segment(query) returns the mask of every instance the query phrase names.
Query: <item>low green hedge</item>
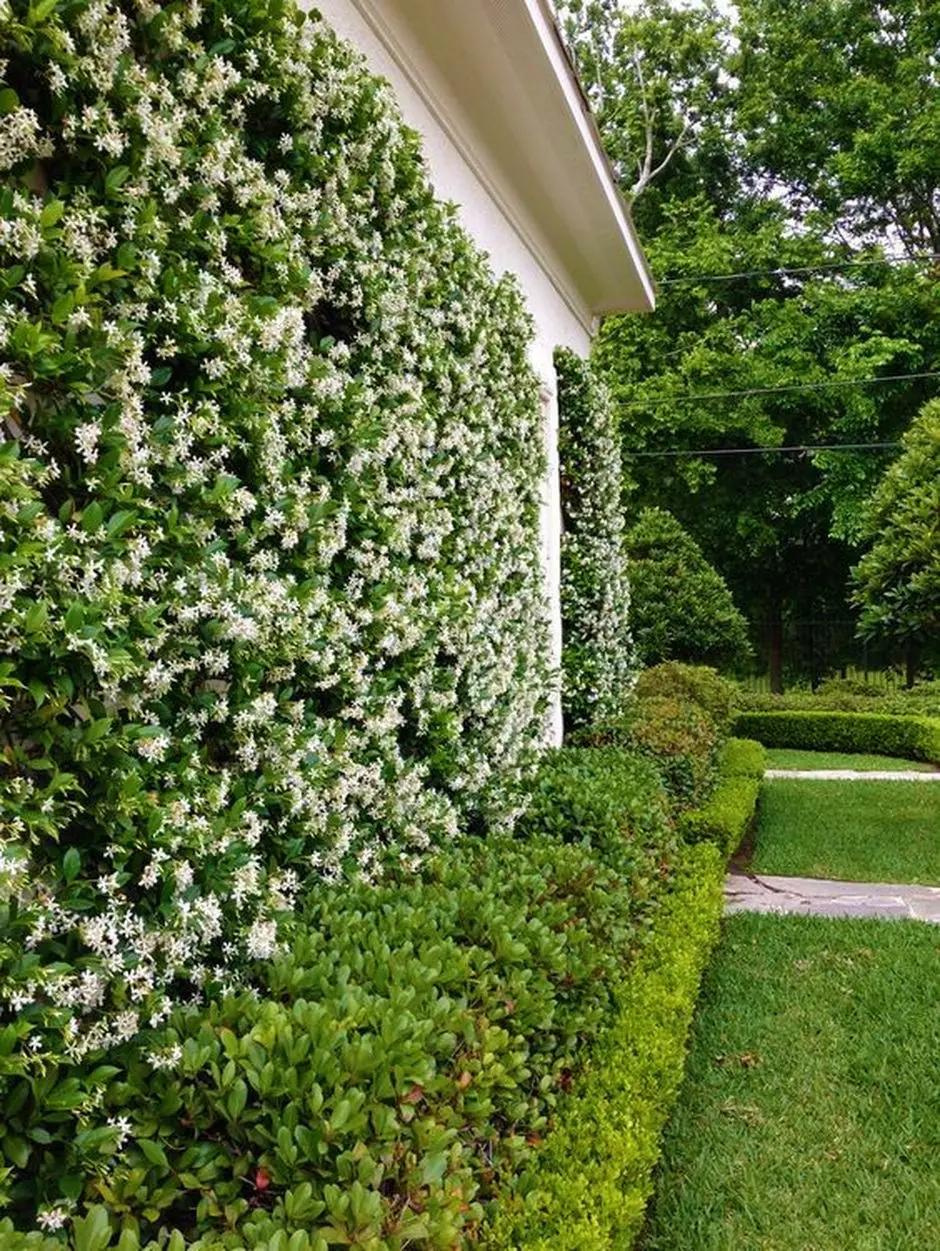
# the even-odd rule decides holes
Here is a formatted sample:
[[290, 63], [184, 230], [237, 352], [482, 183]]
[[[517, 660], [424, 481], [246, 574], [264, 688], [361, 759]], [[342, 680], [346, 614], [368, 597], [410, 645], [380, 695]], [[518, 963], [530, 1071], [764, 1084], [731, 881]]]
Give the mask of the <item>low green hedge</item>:
[[921, 716], [902, 716], [877, 713], [795, 710], [796, 711], [741, 712], [733, 723], [735, 732], [758, 740], [768, 747], [786, 747], [813, 750], [882, 754], [940, 763], [940, 720]]
[[679, 823], [679, 831], [688, 843], [708, 841], [717, 845], [727, 858], [737, 850], [754, 817], [761, 783], [755, 777], [739, 776], [721, 779], [715, 792], [703, 808], [683, 814]]
[[680, 815], [678, 826], [680, 834], [688, 844], [708, 841], [716, 844], [727, 858], [736, 851], [754, 819], [760, 787], [766, 763], [766, 751], [760, 743], [752, 740], [736, 738], [727, 741], [722, 750], [719, 783], [704, 806]]
[[849, 681], [834, 680], [823, 683], [816, 691], [795, 689], [780, 695], [739, 689], [735, 696], [735, 705], [739, 711], [838, 711], [940, 717], [940, 682], [919, 683], [909, 690], [902, 688], [867, 688], [862, 684]]
[[727, 740], [723, 747], [719, 763], [720, 774], [724, 777], [751, 777], [759, 779], [763, 777], [767, 763], [765, 747], [758, 741], [744, 738], [732, 738]]
[[256, 970], [262, 994], [243, 992], [174, 1010], [166, 1030], [79, 1064], [45, 1061], [29, 1072], [8, 1064], [8, 1032], [31, 1027], [29, 1013], [0, 1033], [0, 1106], [4, 1108], [0, 1196], [12, 1225], [0, 1225], [1, 1251], [45, 1246], [41, 1235], [16, 1234], [60, 1220], [76, 1251], [137, 1251], [158, 1239], [161, 1251], [219, 1248], [241, 1251], [323, 1251], [335, 1244], [375, 1251], [458, 1246], [472, 1241], [484, 1207], [530, 1163], [549, 1124], [618, 1010], [623, 976], [643, 947], [669, 883], [677, 841], [656, 769], [618, 750], [551, 752], [545, 759], [522, 837], [467, 839], [427, 866], [423, 874], [376, 886], [349, 882], [320, 892], [302, 909], [285, 949]]
[[495, 1205], [481, 1243], [487, 1251], [609, 1251], [630, 1248], [642, 1224], [665, 1124], [675, 1100], [683, 1073], [687, 1037], [703, 971], [717, 936], [723, 903], [723, 859], [715, 847], [706, 844], [682, 850], [673, 888], [660, 910], [646, 948], [617, 991], [617, 1019], [598, 1045], [591, 1068], [570, 1102], [565, 1105], [541, 1152], [523, 1173], [513, 1193]]

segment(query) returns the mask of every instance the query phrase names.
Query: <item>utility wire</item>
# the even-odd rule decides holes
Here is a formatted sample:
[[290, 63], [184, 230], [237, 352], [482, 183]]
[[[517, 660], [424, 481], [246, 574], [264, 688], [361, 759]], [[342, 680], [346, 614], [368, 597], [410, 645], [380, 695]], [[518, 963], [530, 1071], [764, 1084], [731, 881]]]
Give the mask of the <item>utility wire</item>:
[[940, 253], [930, 253], [912, 257], [892, 257], [836, 263], [825, 263], [813, 266], [793, 267], [781, 267], [769, 269], [758, 269], [733, 273], [705, 275], [684, 276], [656, 280], [659, 286], [665, 286], [703, 282], [723, 282], [755, 277], [768, 276], [778, 277], [872, 266], [886, 266], [908, 264], [931, 264], [940, 261]]
[[930, 378], [940, 378], [940, 371], [926, 371], [903, 374], [878, 376], [864, 379], [853, 379], [805, 384], [794, 384], [783, 386], [669, 396], [659, 396], [644, 400], [632, 400], [623, 405], [624, 409], [644, 408], [676, 403], [687, 403], [719, 399], [736, 398], [802, 392]]
[[874, 442], [870, 443], [780, 446], [661, 451], [627, 451], [625, 455], [647, 458], [671, 458], [713, 456], [748, 455], [780, 454], [858, 450], [893, 449], [902, 446], [897, 442]]

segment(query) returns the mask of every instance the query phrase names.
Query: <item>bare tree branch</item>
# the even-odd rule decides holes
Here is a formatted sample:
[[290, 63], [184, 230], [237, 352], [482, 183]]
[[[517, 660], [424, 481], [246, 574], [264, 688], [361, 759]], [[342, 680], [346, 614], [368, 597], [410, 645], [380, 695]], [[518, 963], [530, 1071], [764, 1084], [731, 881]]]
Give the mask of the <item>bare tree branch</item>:
[[644, 155], [642, 161], [638, 162], [638, 175], [630, 191], [631, 199], [636, 199], [646, 188], [668, 165], [674, 156], [682, 147], [691, 125], [690, 119], [685, 118], [679, 136], [668, 145], [666, 155], [657, 167], [653, 168], [653, 157], [657, 111], [650, 106], [641, 59], [635, 48], [631, 57], [639, 88], [639, 100], [644, 122]]

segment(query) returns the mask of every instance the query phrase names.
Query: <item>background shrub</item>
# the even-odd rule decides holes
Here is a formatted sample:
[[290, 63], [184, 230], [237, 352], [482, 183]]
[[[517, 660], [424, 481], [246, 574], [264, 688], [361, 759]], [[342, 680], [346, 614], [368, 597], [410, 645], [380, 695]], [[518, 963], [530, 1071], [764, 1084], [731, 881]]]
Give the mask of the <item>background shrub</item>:
[[737, 733], [755, 738], [768, 747], [788, 747], [812, 750], [882, 754], [940, 763], [940, 719], [861, 712], [795, 710], [776, 712], [741, 712], [733, 724]]
[[228, 983], [274, 952], [301, 888], [351, 875], [373, 880], [390, 866], [410, 867], [467, 828], [512, 821], [523, 763], [542, 738], [550, 682], [539, 534], [542, 430], [537, 381], [527, 361], [531, 325], [514, 282], [494, 277], [449, 210], [434, 202], [414, 135], [403, 127], [388, 90], [318, 18], [267, 0], [160, 6], [101, 0], [53, 4], [11, 0], [0, 23], [2, 161], [0, 195], [0, 403], [8, 418], [0, 455], [0, 680], [5, 697], [0, 888], [13, 902], [0, 919], [0, 996], [16, 1016], [15, 1061], [31, 1074], [114, 1046], [166, 1020], [175, 1003]]
[[680, 810], [702, 803], [711, 790], [716, 774], [720, 735], [709, 714], [695, 702], [672, 695], [654, 695], [629, 701], [621, 715], [576, 732], [571, 737], [571, 743], [595, 747], [618, 746], [636, 753], [653, 762], [658, 769], [674, 806]]
[[621, 458], [618, 425], [607, 391], [586, 361], [564, 348], [555, 352], [559, 410], [559, 460], [564, 527], [561, 544], [561, 598], [563, 633], [563, 710], [567, 726], [574, 728], [614, 713], [628, 685], [634, 660], [629, 625], [629, 592], [623, 531]]
[[783, 711], [788, 710], [877, 712], [898, 715], [923, 715], [940, 717], [940, 682], [922, 682], [909, 689], [874, 685], [851, 679], [827, 679], [814, 693], [808, 690], [788, 692], [782, 695], [738, 690], [735, 697], [736, 708], [745, 711]]
[[937, 541], [940, 512], [940, 401], [933, 399], [922, 408], [902, 437], [903, 451], [888, 468], [865, 511], [861, 537], [871, 545], [853, 571], [854, 604], [861, 609], [858, 633], [865, 638], [886, 639], [915, 648], [927, 660], [940, 661], [940, 546]]
[[625, 537], [631, 585], [631, 622], [638, 661], [650, 666], [669, 659], [729, 667], [747, 660], [751, 653], [747, 623], [739, 611], [723, 578], [707, 561], [697, 543], [670, 513], [658, 508], [644, 509]]
[[639, 674], [635, 689], [636, 696], [641, 699], [653, 696], [675, 696], [695, 703], [709, 715], [720, 733], [726, 734], [733, 716], [736, 691], [735, 684], [720, 676], [715, 669], [702, 665], [689, 665], [674, 661], [669, 661], [644, 670]]

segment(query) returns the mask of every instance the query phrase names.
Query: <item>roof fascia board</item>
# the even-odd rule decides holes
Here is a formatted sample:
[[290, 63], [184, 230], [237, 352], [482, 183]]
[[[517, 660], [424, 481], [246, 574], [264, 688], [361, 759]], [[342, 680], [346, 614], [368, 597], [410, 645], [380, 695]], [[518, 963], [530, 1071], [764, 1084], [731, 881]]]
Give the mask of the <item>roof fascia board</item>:
[[630, 254], [651, 310], [656, 304], [656, 289], [625, 202], [604, 147], [593, 115], [590, 110], [570, 56], [565, 45], [555, 12], [549, 0], [525, 0], [527, 8], [563, 91], [569, 108], [591, 158], [600, 186]]
[[572, 285], [525, 224], [519, 208], [492, 175], [488, 162], [471, 142], [464, 127], [455, 120], [428, 86], [419, 70], [381, 11], [381, 0], [351, 0], [352, 4], [380, 41], [439, 126], [501, 212], [521, 242], [548, 278], [551, 284], [583, 329], [591, 336], [597, 331], [598, 310], [590, 309]]

